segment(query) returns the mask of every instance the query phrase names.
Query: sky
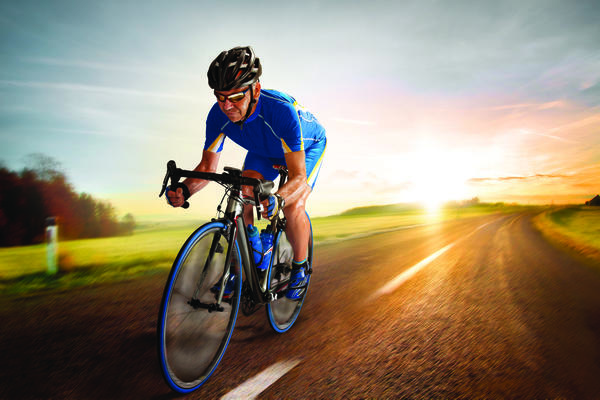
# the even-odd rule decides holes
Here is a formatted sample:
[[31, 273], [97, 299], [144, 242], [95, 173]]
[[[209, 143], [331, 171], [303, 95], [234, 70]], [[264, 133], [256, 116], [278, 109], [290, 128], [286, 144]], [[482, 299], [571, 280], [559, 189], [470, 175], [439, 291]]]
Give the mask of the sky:
[[[263, 64], [262, 86], [287, 92], [318, 117], [327, 130], [328, 146], [319, 178], [307, 207], [313, 215], [329, 215], [357, 206], [418, 201], [433, 206], [443, 201], [469, 199], [537, 204], [582, 203], [600, 192], [600, 5], [595, 1], [308, 1], [288, 3], [279, 1], [53, 1], [0, 1], [0, 163], [13, 170], [25, 168], [29, 153], [43, 153], [58, 161], [76, 190], [110, 201], [120, 212], [142, 216], [175, 215], [158, 196], [167, 160], [176, 159], [178, 166], [193, 169], [199, 161], [204, 143], [205, 118], [215, 100], [207, 83], [206, 72], [211, 61], [223, 50], [240, 45], [252, 45]], [[211, 186], [193, 197], [191, 210], [212, 213], [222, 190]], [[245, 152], [230, 140], [226, 145], [219, 165], [241, 167]]]

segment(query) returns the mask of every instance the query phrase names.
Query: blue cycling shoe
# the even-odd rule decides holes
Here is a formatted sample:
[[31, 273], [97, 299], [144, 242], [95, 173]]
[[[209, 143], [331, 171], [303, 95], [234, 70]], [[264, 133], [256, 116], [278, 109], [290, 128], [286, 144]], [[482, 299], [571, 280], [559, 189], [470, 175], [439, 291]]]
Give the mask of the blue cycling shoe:
[[[228, 279], [225, 286], [223, 295], [223, 299], [227, 299], [231, 297], [232, 294], [235, 289], [236, 284], [235, 281], [235, 275], [232, 274]], [[215, 294], [216, 295], [218, 295], [221, 288], [221, 285], [220, 280], [211, 288], [211, 292]]]
[[307, 286], [308, 280], [308, 276], [305, 272], [305, 268], [301, 268], [297, 270], [292, 270], [290, 278], [290, 282], [286, 294], [286, 298], [293, 300], [300, 300], [304, 294]]

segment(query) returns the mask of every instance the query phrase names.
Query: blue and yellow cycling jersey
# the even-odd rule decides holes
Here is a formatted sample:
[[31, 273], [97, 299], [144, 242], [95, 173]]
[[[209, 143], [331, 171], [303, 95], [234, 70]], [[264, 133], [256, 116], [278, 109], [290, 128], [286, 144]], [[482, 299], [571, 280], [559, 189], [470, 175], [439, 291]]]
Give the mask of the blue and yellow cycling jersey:
[[326, 139], [325, 130], [314, 116], [298, 104], [294, 98], [284, 93], [274, 90], [261, 90], [256, 109], [241, 127], [232, 122], [228, 118], [220, 109], [217, 103], [212, 107], [207, 118], [206, 127], [206, 139], [204, 149], [213, 152], [220, 152], [223, 148], [225, 138], [228, 137], [233, 141], [250, 152], [268, 158], [283, 158], [286, 153], [309, 149], [314, 146], [324, 147]]

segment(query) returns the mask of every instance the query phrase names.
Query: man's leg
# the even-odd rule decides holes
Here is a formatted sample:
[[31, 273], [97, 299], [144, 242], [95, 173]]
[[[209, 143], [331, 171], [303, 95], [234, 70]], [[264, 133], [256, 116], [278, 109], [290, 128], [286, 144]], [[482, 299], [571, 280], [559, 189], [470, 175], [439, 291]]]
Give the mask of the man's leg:
[[310, 192], [307, 192], [303, 198], [293, 204], [287, 205], [284, 209], [284, 214], [287, 221], [286, 234], [294, 252], [294, 260], [296, 263], [300, 263], [306, 260], [308, 255], [308, 243], [310, 235], [310, 226], [308, 218], [305, 211], [305, 203]]
[[308, 246], [310, 235], [310, 222], [305, 211], [305, 207], [306, 201], [312, 190], [319, 172], [326, 144], [324, 143], [320, 146], [316, 146], [311, 149], [305, 150], [305, 164], [307, 176], [307, 184], [300, 197], [292, 204], [285, 204], [284, 213], [288, 222], [286, 230], [287, 235], [294, 252], [294, 259], [292, 265], [289, 288], [286, 293], [286, 297], [291, 300], [298, 300], [302, 298], [305, 292], [305, 287], [308, 281], [308, 267], [312, 268], [308, 263]]
[[305, 210], [305, 204], [315, 184], [321, 165], [326, 146], [326, 140], [324, 142], [309, 149], [305, 150], [305, 166], [307, 174], [307, 189], [298, 201], [293, 204], [287, 204], [283, 211], [288, 223], [286, 231], [288, 239], [294, 251], [294, 261], [299, 263], [307, 259], [308, 245], [310, 234], [310, 223]]
[[288, 205], [284, 208], [284, 214], [287, 221], [286, 234], [294, 253], [290, 278], [290, 282], [286, 293], [286, 297], [291, 300], [298, 300], [303, 297], [308, 280], [308, 245], [310, 234], [310, 224], [304, 208], [304, 204], [310, 192], [310, 188], [303, 197], [292, 204]]

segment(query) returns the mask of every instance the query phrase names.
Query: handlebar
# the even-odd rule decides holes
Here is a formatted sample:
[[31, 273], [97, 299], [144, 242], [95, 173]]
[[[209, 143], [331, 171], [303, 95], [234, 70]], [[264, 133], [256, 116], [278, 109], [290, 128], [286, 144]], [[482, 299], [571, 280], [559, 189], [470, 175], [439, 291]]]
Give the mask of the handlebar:
[[[225, 173], [215, 173], [194, 171], [177, 168], [175, 161], [171, 160], [167, 163], [167, 170], [159, 197], [165, 193], [169, 178], [171, 181], [171, 187], [174, 187], [182, 177], [208, 180], [232, 186], [240, 190], [242, 186], [253, 186], [254, 200], [257, 207], [260, 205], [260, 200], [269, 196], [274, 188], [274, 182], [247, 177], [242, 176], [240, 169], [224, 167]], [[182, 207], [187, 209], [190, 203], [186, 200]]]

